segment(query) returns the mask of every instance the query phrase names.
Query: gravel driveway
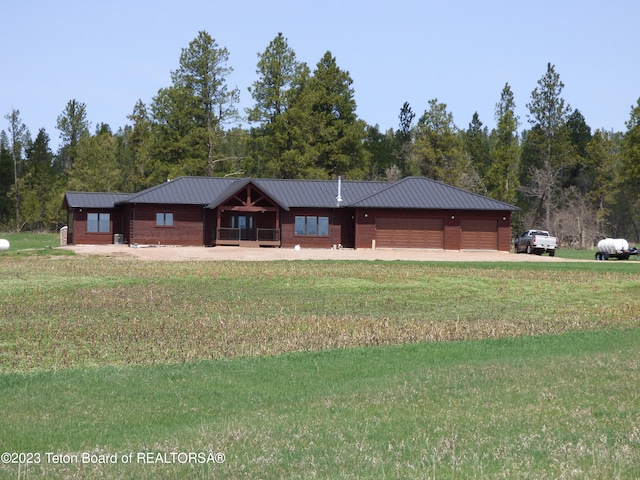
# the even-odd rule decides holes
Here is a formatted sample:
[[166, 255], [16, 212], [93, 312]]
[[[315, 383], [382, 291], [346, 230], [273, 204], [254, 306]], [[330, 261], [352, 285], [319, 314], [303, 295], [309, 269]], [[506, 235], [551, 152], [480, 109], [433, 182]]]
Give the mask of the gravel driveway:
[[227, 260], [250, 261], [293, 260], [371, 260], [448, 261], [460, 261], [467, 262], [480, 261], [484, 262], [491, 261], [501, 262], [516, 261], [549, 262], [565, 261], [569, 260], [554, 257], [520, 254], [492, 251], [455, 251], [408, 249], [322, 249], [264, 248], [232, 247], [225, 246], [207, 247], [157, 246], [146, 246], [130, 247], [126, 245], [75, 245], [60, 248], [74, 251], [77, 255], [97, 255], [113, 257], [128, 257], [146, 260], [179, 261], [218, 261]]

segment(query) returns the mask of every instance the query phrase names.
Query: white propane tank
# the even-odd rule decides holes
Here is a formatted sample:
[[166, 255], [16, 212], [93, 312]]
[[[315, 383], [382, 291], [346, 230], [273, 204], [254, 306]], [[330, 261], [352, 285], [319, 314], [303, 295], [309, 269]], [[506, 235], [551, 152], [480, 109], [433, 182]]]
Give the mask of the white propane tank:
[[599, 240], [597, 247], [599, 252], [607, 253], [613, 255], [621, 253], [629, 250], [629, 245], [626, 239], [620, 239], [606, 238], [600, 241]]
[[10, 247], [10, 243], [8, 240], [4, 239], [0, 239], [0, 250], [8, 250]]

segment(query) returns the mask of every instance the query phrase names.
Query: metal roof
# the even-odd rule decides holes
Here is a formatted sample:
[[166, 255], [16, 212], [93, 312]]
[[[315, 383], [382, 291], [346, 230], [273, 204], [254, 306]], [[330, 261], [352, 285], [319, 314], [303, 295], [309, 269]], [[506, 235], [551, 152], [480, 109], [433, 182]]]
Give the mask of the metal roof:
[[391, 184], [387, 183], [385, 188], [368, 196], [361, 198], [350, 205], [359, 207], [380, 208], [427, 209], [489, 210], [519, 210], [519, 208], [505, 203], [424, 177], [407, 177]]
[[179, 177], [129, 196], [125, 203], [179, 204], [190, 205], [205, 205], [210, 203], [212, 199], [221, 194], [226, 188], [237, 180], [232, 178], [212, 177]]
[[371, 194], [387, 185], [388, 182], [341, 181], [341, 193], [342, 201], [339, 206], [337, 201], [338, 193], [338, 182], [334, 180], [285, 180], [257, 179], [252, 181], [262, 190], [280, 204], [290, 207], [313, 207], [334, 208], [340, 206], [349, 206], [358, 199]]
[[215, 208], [236, 193], [251, 183], [285, 210], [297, 207], [312, 207], [325, 208], [348, 207], [421, 209], [496, 210], [520, 210], [517, 207], [424, 177], [407, 177], [395, 182], [353, 181], [341, 181], [341, 201], [338, 206], [338, 180], [304, 180], [207, 177], [180, 177], [134, 194], [87, 193], [67, 192], [65, 200], [70, 208], [113, 208], [116, 204], [139, 203], [199, 205]]
[[113, 208], [116, 203], [126, 200], [131, 194], [111, 193], [76, 192], [66, 192], [63, 202], [63, 207], [66, 203], [67, 208]]

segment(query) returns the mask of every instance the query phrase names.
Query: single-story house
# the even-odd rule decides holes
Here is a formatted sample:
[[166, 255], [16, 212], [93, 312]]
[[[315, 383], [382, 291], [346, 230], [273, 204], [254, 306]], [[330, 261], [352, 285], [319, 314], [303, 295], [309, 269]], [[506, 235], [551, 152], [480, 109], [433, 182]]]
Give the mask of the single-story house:
[[423, 177], [409, 177], [393, 182], [322, 180], [301, 180], [199, 177], [181, 177], [133, 194], [66, 192], [62, 206], [67, 210], [68, 243], [73, 244], [187, 245], [198, 246], [225, 245], [324, 248], [413, 248], [459, 250], [473, 249], [509, 251], [511, 236], [511, 214], [517, 207]]

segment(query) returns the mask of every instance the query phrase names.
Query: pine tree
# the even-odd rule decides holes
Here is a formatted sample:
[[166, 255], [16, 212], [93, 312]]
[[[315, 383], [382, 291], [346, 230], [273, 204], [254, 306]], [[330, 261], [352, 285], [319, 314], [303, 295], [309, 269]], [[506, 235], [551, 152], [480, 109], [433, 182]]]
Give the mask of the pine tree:
[[22, 166], [24, 161], [23, 156], [23, 151], [30, 141], [30, 133], [26, 126], [21, 120], [19, 110], [13, 109], [10, 114], [5, 115], [5, 119], [9, 121], [10, 149], [12, 158], [14, 174], [14, 183], [11, 195], [13, 197], [15, 206], [16, 232], [20, 232], [22, 227], [21, 220], [21, 197], [22, 193], [20, 189], [20, 180]]
[[456, 186], [467, 188], [471, 186], [467, 179], [477, 177], [468, 160], [464, 157], [462, 140], [454, 123], [452, 114], [447, 111], [447, 105], [443, 103], [438, 103], [437, 99], [433, 99], [429, 101], [430, 108], [420, 117], [415, 130], [414, 155], [412, 159], [412, 174], [423, 175], [436, 180]]
[[511, 89], [508, 82], [502, 90], [500, 102], [496, 103], [495, 114], [497, 127], [492, 131], [493, 148], [491, 153], [492, 159], [491, 165], [486, 174], [485, 179], [489, 196], [498, 200], [510, 203], [514, 203], [519, 186], [518, 177], [520, 150], [518, 136], [519, 119], [515, 113], [516, 106]]
[[312, 101], [313, 148], [316, 168], [324, 171], [329, 178], [335, 178], [340, 175], [345, 175], [351, 178], [364, 178], [368, 171], [369, 157], [363, 146], [366, 124], [357, 118], [352, 80], [348, 72], [340, 69], [331, 53], [327, 51], [317, 65], [309, 84]]
[[534, 164], [530, 165], [527, 172], [527, 184], [524, 192], [538, 200], [542, 209], [544, 218], [544, 228], [551, 229], [551, 218], [552, 212], [557, 202], [556, 195], [560, 178], [565, 168], [571, 163], [571, 150], [569, 146], [566, 124], [567, 118], [572, 109], [566, 104], [561, 95], [564, 86], [555, 70], [554, 66], [549, 63], [545, 74], [538, 82], [538, 86], [531, 92], [532, 101], [526, 105], [530, 112], [529, 121], [533, 126], [528, 136], [529, 147], [535, 153]]
[[179, 68], [171, 74], [174, 88], [185, 89], [194, 99], [193, 105], [194, 109], [193, 113], [199, 128], [203, 131], [200, 135], [206, 146], [206, 175], [213, 175], [216, 157], [220, 146], [224, 125], [230, 121], [238, 118], [238, 113], [235, 106], [239, 101], [239, 92], [237, 88], [230, 89], [227, 84], [227, 78], [233, 72], [233, 68], [227, 65], [229, 58], [228, 49], [219, 47], [216, 41], [205, 31], [201, 31], [196, 38], [190, 43], [188, 48], [182, 50]]
[[73, 166], [75, 159], [77, 145], [83, 135], [89, 133], [90, 124], [87, 118], [87, 110], [85, 104], [73, 99], [67, 103], [63, 112], [57, 119], [57, 129], [60, 130], [60, 137], [62, 141], [60, 155], [62, 159], [62, 165], [65, 172], [69, 172]]

